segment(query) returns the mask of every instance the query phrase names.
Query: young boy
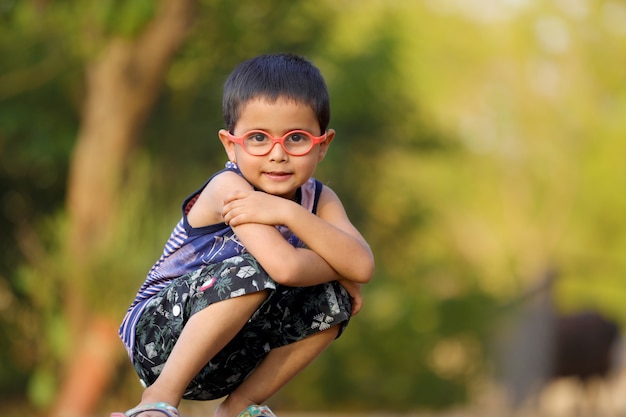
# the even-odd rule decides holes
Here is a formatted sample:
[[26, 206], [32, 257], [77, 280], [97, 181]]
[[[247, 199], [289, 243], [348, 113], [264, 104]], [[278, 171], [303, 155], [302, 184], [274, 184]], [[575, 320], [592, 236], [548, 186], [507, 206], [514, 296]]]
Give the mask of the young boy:
[[276, 416], [262, 404], [315, 359], [344, 329], [352, 315], [357, 314], [363, 304], [359, 285], [370, 281], [375, 265], [369, 246], [349, 220], [337, 195], [312, 177], [318, 163], [322, 161], [336, 132], [328, 128], [330, 109], [326, 85], [318, 69], [302, 57], [288, 54], [262, 55], [238, 65], [225, 83], [223, 105], [226, 128], [218, 133], [228, 157], [226, 168], [213, 175], [202, 187], [183, 202], [182, 218], [172, 233], [159, 260], [150, 271], [122, 323], [120, 333], [145, 390], [139, 406], [124, 413], [112, 413], [111, 417], [178, 417], [177, 407], [181, 399], [208, 400], [226, 397], [216, 410], [215, 417]]

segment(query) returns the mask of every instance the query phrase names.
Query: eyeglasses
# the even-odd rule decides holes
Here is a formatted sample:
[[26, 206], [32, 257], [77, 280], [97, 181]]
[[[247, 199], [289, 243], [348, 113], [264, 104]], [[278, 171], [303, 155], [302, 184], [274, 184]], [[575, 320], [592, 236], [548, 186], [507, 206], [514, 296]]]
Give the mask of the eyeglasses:
[[320, 136], [314, 136], [306, 131], [298, 130], [291, 131], [280, 137], [274, 137], [262, 130], [252, 130], [241, 136], [235, 136], [228, 132], [229, 139], [233, 142], [241, 145], [247, 153], [256, 156], [263, 156], [269, 154], [274, 147], [278, 142], [286, 153], [293, 156], [301, 156], [306, 154], [312, 150], [315, 145], [323, 142], [326, 138], [326, 133]]

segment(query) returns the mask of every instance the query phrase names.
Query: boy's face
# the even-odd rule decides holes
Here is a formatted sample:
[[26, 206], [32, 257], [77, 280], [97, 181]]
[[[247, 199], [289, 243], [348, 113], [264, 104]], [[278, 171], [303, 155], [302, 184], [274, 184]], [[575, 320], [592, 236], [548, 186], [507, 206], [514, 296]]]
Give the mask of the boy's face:
[[[294, 156], [287, 153], [279, 143], [275, 143], [267, 155], [255, 156], [248, 153], [242, 146], [231, 141], [226, 130], [220, 130], [219, 136], [230, 160], [237, 164], [245, 178], [257, 188], [268, 193], [290, 199], [295, 198], [296, 190], [312, 176], [318, 164], [324, 157], [335, 132], [329, 129], [325, 139], [322, 143], [314, 145], [310, 152], [300, 156]], [[279, 97], [274, 103], [262, 98], [255, 98], [244, 105], [240, 112], [240, 116], [232, 133], [236, 136], [242, 136], [251, 130], [262, 130], [275, 137], [281, 137], [287, 133], [296, 130], [302, 130], [316, 136], [322, 135], [316, 115], [310, 106], [285, 98]]]

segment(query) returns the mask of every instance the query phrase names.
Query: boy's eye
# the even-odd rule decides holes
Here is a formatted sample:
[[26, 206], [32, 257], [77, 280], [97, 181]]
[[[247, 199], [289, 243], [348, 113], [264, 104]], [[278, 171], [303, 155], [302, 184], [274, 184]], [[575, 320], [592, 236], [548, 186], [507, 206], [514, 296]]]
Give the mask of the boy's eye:
[[298, 133], [292, 133], [294, 134], [290, 134], [286, 139], [288, 141], [298, 143], [296, 142], [300, 142], [306, 140], [307, 138], [304, 134]]
[[265, 134], [259, 133], [254, 133], [249, 136], [248, 136], [247, 140], [251, 142], [255, 142], [260, 143], [264, 142], [268, 140], [268, 138]]

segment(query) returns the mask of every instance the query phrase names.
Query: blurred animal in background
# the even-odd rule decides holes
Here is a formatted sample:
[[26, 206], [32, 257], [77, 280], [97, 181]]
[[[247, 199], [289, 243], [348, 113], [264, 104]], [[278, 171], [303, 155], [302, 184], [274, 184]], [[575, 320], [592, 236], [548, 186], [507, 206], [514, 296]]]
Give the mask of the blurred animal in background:
[[553, 352], [553, 360], [550, 378], [569, 377], [574, 377], [585, 383], [594, 378], [607, 378], [617, 363], [616, 352], [620, 338], [620, 330], [617, 324], [594, 311], [586, 311], [569, 315], [556, 316]]
[[[570, 391], [571, 402], [577, 414], [582, 417], [599, 416], [617, 416], [619, 411], [613, 389], [622, 368], [622, 344], [619, 325], [595, 311], [583, 311], [566, 315], [557, 315], [555, 323], [555, 331], [552, 350], [552, 360], [548, 382], [558, 381], [569, 377], [574, 389]], [[619, 397], [625, 397], [622, 392]]]
[[596, 310], [588, 310], [565, 314], [559, 313], [555, 308], [552, 294], [555, 275], [549, 272], [538, 286], [527, 293], [507, 322], [505, 335], [499, 344], [499, 376], [504, 386], [509, 404], [513, 410], [531, 409], [542, 415], [555, 415], [545, 413], [548, 392], [559, 382], [569, 381], [569, 390], [566, 395], [569, 408], [564, 415], [585, 417], [608, 416], [618, 416], [610, 386], [622, 367], [622, 340], [619, 325]]

